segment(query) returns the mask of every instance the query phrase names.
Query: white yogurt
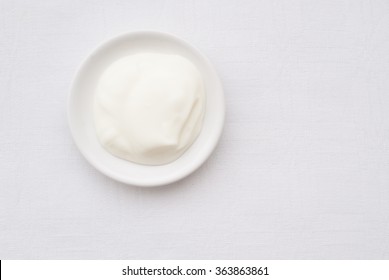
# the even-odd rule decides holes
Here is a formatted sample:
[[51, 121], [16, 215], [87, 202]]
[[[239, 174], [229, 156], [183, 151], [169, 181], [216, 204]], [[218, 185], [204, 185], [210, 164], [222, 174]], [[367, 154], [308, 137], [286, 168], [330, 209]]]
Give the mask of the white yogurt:
[[202, 77], [193, 63], [181, 56], [152, 53], [141, 53], [122, 58], [111, 64], [102, 75], [97, 85], [94, 108], [94, 119], [98, 138], [102, 146], [113, 155], [132, 162], [149, 165], [162, 165], [175, 160], [183, 154], [194, 141], [200, 132], [204, 115], [205, 95]]

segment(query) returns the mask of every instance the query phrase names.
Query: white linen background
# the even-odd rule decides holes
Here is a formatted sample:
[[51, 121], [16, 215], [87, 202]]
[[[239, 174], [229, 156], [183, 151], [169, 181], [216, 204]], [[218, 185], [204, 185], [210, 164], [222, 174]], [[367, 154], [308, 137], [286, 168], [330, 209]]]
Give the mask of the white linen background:
[[[194, 1], [28, 1], [0, 0], [0, 259], [51, 259], [165, 259], [212, 258], [305, 259], [389, 259], [389, 1]], [[144, 29], [170, 32], [194, 44], [208, 56], [220, 74], [225, 91], [227, 106], [225, 129], [218, 147], [209, 160], [190, 177], [166, 187], [146, 189], [124, 185], [102, 175], [84, 160], [72, 141], [66, 118], [66, 102], [71, 81], [79, 64], [97, 44], [120, 33]]]

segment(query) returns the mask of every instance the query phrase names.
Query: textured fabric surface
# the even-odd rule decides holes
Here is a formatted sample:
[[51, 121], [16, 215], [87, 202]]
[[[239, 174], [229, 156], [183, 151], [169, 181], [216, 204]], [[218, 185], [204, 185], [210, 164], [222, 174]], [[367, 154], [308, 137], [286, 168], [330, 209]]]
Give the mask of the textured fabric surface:
[[[201, 258], [334, 259], [389, 259], [389, 1], [202, 1], [75, 1], [28, 1], [0, 0], [0, 258], [97, 259]], [[72, 141], [66, 120], [66, 102], [71, 81], [80, 62], [98, 43], [120, 33], [145, 29], [170, 32], [198, 46], [213, 62], [223, 81], [227, 104], [225, 129], [218, 148], [207, 162], [190, 177], [169, 186], [152, 189], [136, 188], [116, 182], [99, 173], [84, 160]]]

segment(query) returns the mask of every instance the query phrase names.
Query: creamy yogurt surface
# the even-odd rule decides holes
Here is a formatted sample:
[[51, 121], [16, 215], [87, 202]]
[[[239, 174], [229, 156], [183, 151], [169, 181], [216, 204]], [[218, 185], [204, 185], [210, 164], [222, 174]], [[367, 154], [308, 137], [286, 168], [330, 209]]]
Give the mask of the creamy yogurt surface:
[[102, 146], [113, 155], [135, 163], [150, 165], [159, 165], [166, 164], [175, 160], [183, 154], [195, 140], [201, 130], [205, 107], [205, 93], [203, 81], [201, 75], [194, 64], [183, 56], [153, 53], [140, 53], [121, 58], [113, 63], [104, 71], [99, 80], [96, 90], [94, 108], [94, 118], [97, 135]]

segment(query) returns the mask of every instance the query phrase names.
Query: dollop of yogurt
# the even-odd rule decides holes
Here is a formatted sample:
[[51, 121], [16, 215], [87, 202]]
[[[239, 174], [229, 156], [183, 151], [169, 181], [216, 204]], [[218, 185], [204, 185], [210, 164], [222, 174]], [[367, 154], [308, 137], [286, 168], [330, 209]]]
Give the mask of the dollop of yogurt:
[[182, 56], [176, 55], [153, 53], [140, 53], [124, 57], [112, 63], [103, 73], [98, 82], [95, 95], [94, 112], [94, 120], [98, 138], [102, 146], [110, 153], [120, 158], [136, 163], [148, 165], [160, 165], [169, 163], [180, 157], [191, 145], [200, 133], [205, 109], [205, 92], [202, 77], [195, 65], [190, 61]]

